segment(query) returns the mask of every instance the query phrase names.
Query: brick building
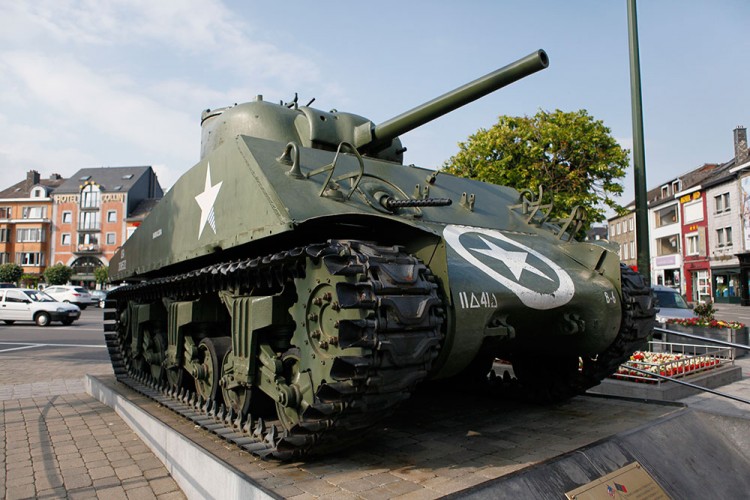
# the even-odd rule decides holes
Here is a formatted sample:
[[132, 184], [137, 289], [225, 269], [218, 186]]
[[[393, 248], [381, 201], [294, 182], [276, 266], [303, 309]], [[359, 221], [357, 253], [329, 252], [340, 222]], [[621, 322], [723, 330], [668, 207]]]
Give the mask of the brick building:
[[30, 170], [25, 179], [0, 192], [0, 263], [15, 263], [21, 266], [25, 274], [39, 278], [51, 261], [52, 220], [53, 204], [51, 195], [64, 181], [60, 175], [52, 174], [49, 179], [42, 179], [37, 171]]
[[83, 284], [93, 287], [94, 278], [93, 271], [98, 267], [108, 265], [110, 259], [131, 233], [128, 229], [135, 213], [142, 218], [146, 215], [141, 210], [137, 211], [139, 205], [153, 206], [154, 201], [162, 198], [163, 191], [151, 166], [83, 168], [56, 189], [53, 195], [53, 230], [54, 236], [51, 249], [54, 263], [62, 263], [72, 267], [75, 273], [71, 279], [72, 283]]

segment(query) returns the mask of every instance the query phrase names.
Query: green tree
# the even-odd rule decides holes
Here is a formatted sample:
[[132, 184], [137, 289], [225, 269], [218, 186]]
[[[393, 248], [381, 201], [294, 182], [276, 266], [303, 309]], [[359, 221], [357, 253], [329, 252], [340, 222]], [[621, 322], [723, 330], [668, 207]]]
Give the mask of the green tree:
[[575, 206], [579, 206], [587, 213], [583, 231], [592, 223], [604, 220], [607, 206], [619, 213], [624, 209], [612, 198], [624, 192], [621, 182], [629, 162], [629, 152], [618, 144], [602, 121], [596, 120], [584, 110], [570, 112], [541, 110], [532, 117], [500, 116], [497, 123], [489, 129], [481, 129], [459, 145], [459, 152], [444, 164], [443, 170], [451, 174], [538, 193], [539, 185], [544, 186], [544, 203], [555, 202], [551, 213], [553, 217], [566, 217]]
[[11, 283], [17, 283], [23, 274], [23, 270], [22, 267], [14, 263], [8, 263], [0, 265], [0, 282]]
[[36, 288], [38, 284], [39, 280], [39, 275], [31, 274], [23, 274], [20, 278], [25, 287], [30, 288]]
[[108, 267], [104, 266], [100, 266], [94, 270], [94, 275], [95, 279], [98, 284], [103, 285], [108, 281]]
[[74, 272], [72, 268], [63, 264], [56, 264], [56, 265], [48, 267], [44, 272], [45, 281], [50, 285], [63, 285], [67, 283]]

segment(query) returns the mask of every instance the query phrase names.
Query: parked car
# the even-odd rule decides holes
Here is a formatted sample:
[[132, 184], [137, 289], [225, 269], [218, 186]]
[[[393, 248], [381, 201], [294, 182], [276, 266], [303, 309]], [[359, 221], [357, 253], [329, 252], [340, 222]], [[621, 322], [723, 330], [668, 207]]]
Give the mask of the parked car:
[[107, 294], [107, 291], [101, 290], [92, 290], [90, 293], [93, 298], [97, 301], [97, 306], [101, 308], [104, 308], [104, 306]]
[[45, 293], [38, 290], [15, 288], [0, 289], [0, 319], [10, 326], [17, 321], [33, 321], [39, 326], [46, 326], [52, 321], [60, 321], [65, 325], [69, 325], [79, 318], [81, 313], [80, 308], [75, 305], [57, 301]]
[[697, 316], [690, 305], [685, 301], [683, 296], [676, 290], [672, 288], [660, 285], [653, 286], [657, 304], [659, 311], [656, 316], [656, 321], [663, 324], [669, 319], [681, 319], [692, 318]]
[[87, 306], [97, 304], [98, 300], [93, 298], [87, 289], [81, 286], [63, 285], [53, 285], [44, 289], [44, 292], [60, 302], [68, 302], [76, 305], [82, 310], [86, 308]]
[[0, 282], [0, 288], [17, 288], [17, 285], [13, 283], [2, 282], [1, 284]]

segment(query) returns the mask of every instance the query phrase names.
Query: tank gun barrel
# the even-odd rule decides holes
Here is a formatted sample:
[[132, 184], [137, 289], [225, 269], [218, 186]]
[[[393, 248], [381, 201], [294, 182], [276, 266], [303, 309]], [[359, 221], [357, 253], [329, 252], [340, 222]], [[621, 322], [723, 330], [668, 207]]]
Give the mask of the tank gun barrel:
[[366, 151], [377, 150], [379, 146], [386, 144], [395, 137], [407, 132], [518, 80], [548, 67], [549, 63], [548, 57], [545, 51], [540, 49], [518, 60], [416, 107], [373, 127], [370, 132], [371, 139], [365, 143], [361, 145], [360, 149]]

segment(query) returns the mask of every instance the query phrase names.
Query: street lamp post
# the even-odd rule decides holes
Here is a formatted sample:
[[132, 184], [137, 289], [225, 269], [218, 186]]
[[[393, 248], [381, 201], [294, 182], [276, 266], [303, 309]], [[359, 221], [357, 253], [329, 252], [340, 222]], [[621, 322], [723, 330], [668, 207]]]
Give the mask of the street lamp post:
[[638, 252], [637, 262], [638, 270], [643, 276], [647, 284], [651, 282], [650, 253], [648, 231], [648, 215], [644, 143], [640, 67], [637, 25], [636, 0], [627, 0], [627, 6], [629, 37], [630, 70], [632, 119], [633, 135], [633, 155], [635, 194], [636, 241]]

